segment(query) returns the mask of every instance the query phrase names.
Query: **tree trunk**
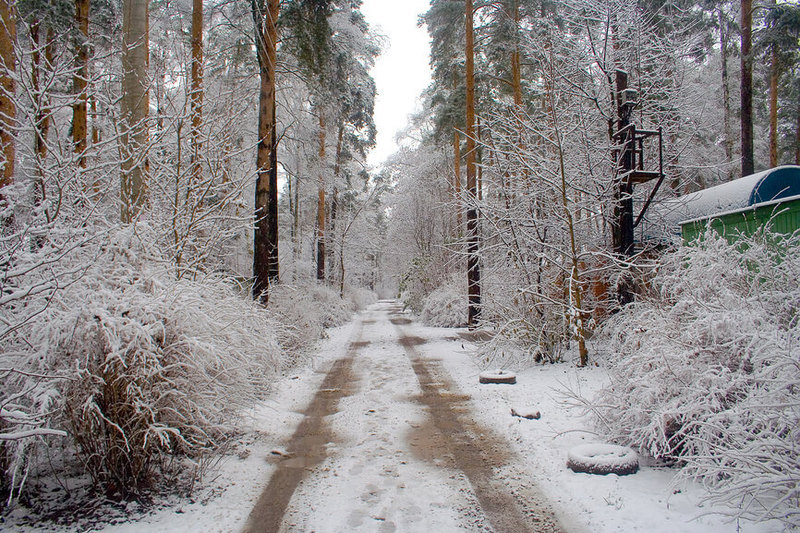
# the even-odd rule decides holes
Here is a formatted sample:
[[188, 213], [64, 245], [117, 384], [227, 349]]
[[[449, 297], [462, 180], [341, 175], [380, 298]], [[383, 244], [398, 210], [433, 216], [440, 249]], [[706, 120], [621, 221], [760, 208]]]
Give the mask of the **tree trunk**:
[[190, 94], [191, 134], [191, 168], [192, 184], [198, 183], [201, 178], [201, 135], [200, 130], [202, 122], [202, 106], [204, 93], [202, 89], [203, 71], [203, 0], [193, 0], [191, 31], [191, 90]]
[[[454, 127], [454, 185], [454, 194], [456, 202], [456, 234], [460, 239], [462, 228], [462, 215], [460, 203], [461, 195], [461, 164], [460, 141], [460, 136], [457, 128]], [[456, 66], [453, 69], [453, 90], [456, 91], [458, 84]]]
[[741, 162], [742, 176], [754, 174], [753, 127], [752, 81], [752, 0], [741, 0], [741, 84], [740, 88], [741, 104]]
[[260, 83], [258, 117], [257, 174], [255, 193], [255, 214], [256, 222], [254, 231], [253, 296], [264, 304], [268, 302], [270, 284], [278, 281], [278, 265], [272, 262], [277, 255], [277, 217], [271, 216], [275, 211], [273, 204], [277, 205], [277, 189], [272, 183], [272, 152], [276, 146], [273, 137], [275, 118], [275, 64], [277, 57], [277, 28], [276, 24], [279, 12], [279, 0], [266, 0], [266, 5], [263, 1], [252, 0], [251, 6], [254, 20], [257, 58], [259, 66]]
[[326, 249], [327, 256], [326, 261], [326, 267], [327, 283], [332, 286], [335, 285], [336, 267], [336, 250], [335, 245], [336, 241], [336, 224], [338, 205], [338, 188], [334, 185], [329, 201], [327, 233], [328, 233], [328, 244], [331, 244]]
[[319, 176], [318, 193], [317, 216], [317, 279], [324, 282], [325, 280], [325, 178], [324, 169], [326, 136], [324, 111], [320, 107], [319, 112], [319, 130], [318, 135], [319, 145], [318, 149], [319, 161]]
[[149, 44], [148, 0], [125, 0], [123, 7], [123, 29], [122, 60], [121, 137], [122, 168], [121, 187], [121, 220], [125, 223], [133, 222], [142, 212], [147, 202], [147, 182], [148, 166], [146, 153], [149, 137], [147, 121], [149, 110], [148, 72]]
[[[728, 66], [729, 36], [727, 22], [725, 19], [723, 6], [719, 6], [720, 43], [721, 49], [721, 65], [723, 112], [723, 119], [724, 137], [723, 144], [727, 162], [732, 162], [734, 157], [734, 148], [731, 120], [730, 92]], [[733, 179], [733, 169], [728, 169], [728, 180]]]
[[474, 60], [473, 9], [473, 0], [466, 0], [466, 15], [465, 19], [466, 43], [466, 169], [468, 196], [468, 203], [466, 215], [467, 227], [468, 325], [472, 330], [477, 326], [480, 316], [481, 295], [479, 258], [478, 253], [479, 248], [477, 198], [477, 188], [475, 162], [475, 111]]
[[456, 235], [460, 237], [462, 225], [462, 215], [460, 203], [461, 191], [461, 169], [460, 136], [458, 130], [454, 130], [454, 185], [454, 195], [456, 202]]
[[[269, 270], [268, 275], [271, 284], [279, 282], [279, 235], [278, 212], [278, 146], [279, 140], [277, 134], [277, 120], [273, 120], [272, 128], [270, 158], [270, 171], [269, 175], [271, 196], [268, 209], [269, 231], [269, 241], [274, 244], [270, 247], [269, 262]], [[273, 98], [273, 117], [276, 117], [276, 98]]]
[[800, 166], [800, 98], [798, 98], [797, 113], [797, 117], [795, 133], [795, 164]]
[[[579, 350], [579, 366], [584, 367], [588, 364], [588, 352], [585, 340], [584, 313], [582, 307], [582, 291], [580, 277], [580, 264], [575, 235], [575, 225], [571, 209], [569, 196], [567, 192], [567, 183], [563, 148], [553, 93], [552, 90], [548, 96], [550, 100], [550, 107], [556, 147], [558, 151], [559, 165], [559, 170], [561, 181], [560, 191], [565, 220], [567, 224], [570, 242], [569, 256], [571, 260], [568, 293], [568, 306], [567, 319], [574, 330], [570, 333], [578, 340]], [[551, 57], [551, 69], [550, 76], [553, 77]]]
[[513, 99], [518, 112], [523, 102], [522, 98], [521, 77], [521, 64], [517, 32], [519, 31], [520, 21], [519, 4], [519, 0], [512, 0], [512, 5], [514, 25], [514, 42], [511, 54], [512, 83], [513, 93]]
[[[14, 98], [15, 90], [15, 60], [14, 47], [16, 40], [15, 2], [11, 0], [0, 0], [0, 23], [4, 27], [0, 34], [0, 150], [2, 154], [0, 173], [0, 190], [13, 182], [15, 157], [15, 136], [16, 106]], [[4, 197], [0, 192], [0, 202]]]
[[37, 165], [41, 165], [47, 154], [47, 139], [49, 134], [50, 116], [48, 97], [42, 89], [40, 83], [40, 75], [45, 69], [49, 72], [52, 66], [52, 45], [49, 39], [45, 46], [45, 65], [42, 65], [41, 54], [42, 47], [40, 35], [41, 23], [37, 20], [31, 24], [31, 37], [33, 48], [31, 59], [32, 89], [36, 99], [34, 151], [37, 158]]
[[328, 269], [329, 284], [334, 285], [337, 268], [336, 270], [336, 261], [337, 251], [333, 244], [337, 242], [336, 231], [339, 202], [338, 191], [338, 184], [341, 171], [341, 163], [344, 133], [344, 126], [342, 123], [338, 129], [333, 178], [333, 188], [330, 201], [329, 226], [328, 224], [329, 242], [331, 245], [327, 251], [328, 255], [327, 263]]
[[777, 49], [774, 45], [771, 50], [770, 84], [769, 93], [769, 147], [770, 167], [777, 167], [779, 158], [778, 149], [778, 90], [779, 72], [778, 53]]
[[92, 120], [92, 134], [91, 136], [93, 145], [98, 145], [101, 139], [100, 131], [97, 125], [97, 119], [98, 115], [97, 108], [97, 100], [94, 96], [90, 98], [90, 104]]
[[[44, 162], [46, 158], [48, 149], [47, 144], [51, 119], [51, 112], [48, 93], [41, 88], [40, 77], [43, 72], [51, 73], [53, 62], [53, 49], [54, 33], [51, 25], [48, 30], [44, 47], [44, 66], [42, 63], [41, 25], [38, 19], [31, 24], [31, 38], [33, 46], [31, 70], [32, 78], [32, 89], [36, 102], [35, 121], [34, 152], [36, 161], [37, 173], [34, 196], [35, 205], [40, 206], [46, 199]], [[49, 222], [49, 214], [45, 211], [46, 218]]]
[[296, 265], [299, 261], [301, 253], [300, 217], [299, 194], [299, 176], [295, 178], [294, 202], [293, 223], [294, 233], [293, 252], [293, 256]]
[[73, 138], [73, 149], [77, 159], [77, 164], [81, 169], [86, 169], [87, 130], [88, 76], [89, 24], [89, 0], [75, 0], [75, 23], [78, 30], [75, 45], [75, 72], [73, 76], [73, 90], [75, 97], [75, 102], [73, 106], [72, 134]]

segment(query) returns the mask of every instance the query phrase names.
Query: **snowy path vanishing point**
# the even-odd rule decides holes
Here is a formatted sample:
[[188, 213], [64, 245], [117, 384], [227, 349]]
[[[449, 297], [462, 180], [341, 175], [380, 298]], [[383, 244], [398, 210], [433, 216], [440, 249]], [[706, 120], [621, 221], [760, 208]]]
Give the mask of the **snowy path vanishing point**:
[[563, 531], [550, 508], [530, 480], [531, 476], [501, 437], [475, 422], [470, 410], [469, 396], [463, 395], [434, 354], [424, 353], [425, 338], [414, 335], [415, 327], [395, 302], [382, 302], [358, 316], [346, 353], [336, 359], [311, 403], [247, 521], [244, 532], [370, 532], [477, 531], [549, 533]]

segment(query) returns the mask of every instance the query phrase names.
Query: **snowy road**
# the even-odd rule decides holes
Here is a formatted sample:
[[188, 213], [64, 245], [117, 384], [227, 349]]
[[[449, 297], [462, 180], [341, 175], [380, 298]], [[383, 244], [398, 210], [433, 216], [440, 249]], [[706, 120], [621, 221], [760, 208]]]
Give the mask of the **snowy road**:
[[426, 339], [418, 335], [415, 327], [395, 302], [383, 302], [358, 316], [345, 352], [336, 358], [281, 456], [275, 455], [276, 468], [247, 521], [245, 532], [437, 531], [553, 532], [562, 530], [548, 505], [530, 481], [531, 476], [501, 437], [475, 421], [470, 408], [470, 396], [464, 395], [435, 356], [425, 350]]

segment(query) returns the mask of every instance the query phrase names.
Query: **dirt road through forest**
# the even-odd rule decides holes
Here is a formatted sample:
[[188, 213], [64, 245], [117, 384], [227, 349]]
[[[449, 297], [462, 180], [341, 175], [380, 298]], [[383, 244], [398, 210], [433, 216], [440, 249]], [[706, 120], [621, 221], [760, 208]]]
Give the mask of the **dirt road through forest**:
[[272, 458], [278, 465], [247, 521], [245, 532], [437, 531], [485, 531], [527, 533], [551, 533], [563, 530], [548, 505], [531, 480], [533, 476], [502, 438], [475, 422], [470, 411], [470, 398], [454, 383], [435, 354], [425, 352], [426, 339], [415, 331], [415, 325], [396, 302], [382, 302], [358, 315], [346, 353], [335, 359], [283, 453]]

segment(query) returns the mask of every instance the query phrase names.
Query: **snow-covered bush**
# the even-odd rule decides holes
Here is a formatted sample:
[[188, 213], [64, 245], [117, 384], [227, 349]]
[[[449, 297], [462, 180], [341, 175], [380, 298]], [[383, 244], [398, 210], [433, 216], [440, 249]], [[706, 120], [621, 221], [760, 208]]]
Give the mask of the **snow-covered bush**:
[[800, 239], [794, 238], [781, 242], [776, 236], [762, 235], [731, 245], [711, 231], [700, 242], [665, 255], [652, 282], [652, 294], [615, 315], [604, 328], [611, 345], [610, 385], [598, 396], [593, 408], [599, 427], [614, 440], [682, 466], [681, 475], [698, 480], [710, 488], [711, 499], [732, 505], [736, 514], [779, 519], [800, 527], [800, 316]]
[[4, 188], [3, 193], [9, 204], [0, 203], [0, 509], [17, 497], [33, 467], [32, 457], [40, 446], [48, 441], [57, 442], [66, 434], [57, 427], [56, 415], [60, 406], [60, 388], [70, 376], [56, 369], [46, 347], [37, 339], [54, 309], [58, 308], [60, 295], [80, 281], [97, 254], [105, 230], [83, 220], [55, 223], [46, 220], [41, 207], [25, 206], [25, 187], [13, 185]]
[[[493, 334], [489, 340], [478, 347], [478, 360], [483, 368], [521, 368], [536, 363], [561, 361], [564, 353], [570, 346], [566, 309], [558, 303], [556, 298], [538, 297], [528, 291], [519, 289], [526, 286], [525, 277], [509, 268], [496, 268], [482, 277], [484, 293], [481, 318], [482, 322], [493, 329]], [[558, 286], [553, 284], [552, 290], [557, 292]]]
[[466, 275], [451, 275], [445, 283], [436, 289], [424, 299], [421, 314], [421, 319], [426, 325], [440, 327], [465, 327], [467, 323], [467, 304], [466, 300], [467, 288]]
[[[178, 467], [175, 457], [193, 457], [215, 448], [236, 425], [236, 411], [260, 398], [279, 368], [282, 355], [274, 333], [276, 326], [268, 312], [238, 292], [237, 287], [222, 278], [211, 276], [196, 280], [178, 280], [150, 244], [155, 241], [147, 225], [139, 225], [112, 232], [103, 242], [98, 255], [85, 265], [83, 275], [69, 286], [51, 295], [48, 307], [28, 324], [28, 353], [20, 353], [16, 361], [36, 361], [40, 369], [58, 377], [44, 393], [22, 385], [17, 371], [14, 391], [3, 398], [4, 409], [12, 401], [47, 408], [47, 427], [66, 429], [89, 476], [110, 495], [132, 496], [157, 483], [168, 466]], [[32, 443], [27, 442], [28, 450], [18, 446], [13, 455], [6, 454], [9, 473], [28, 468]]]
[[352, 305], [357, 310], [363, 309], [372, 304], [377, 302], [378, 300], [377, 294], [373, 291], [364, 288], [354, 287], [345, 287], [344, 296]]
[[338, 292], [329, 287], [312, 282], [301, 285], [279, 284], [271, 289], [268, 308], [275, 321], [282, 326], [277, 332], [279, 344], [290, 354], [298, 355], [307, 350], [311, 345], [322, 337], [325, 328], [334, 327], [344, 324], [351, 318], [356, 306], [352, 301], [340, 298]]

